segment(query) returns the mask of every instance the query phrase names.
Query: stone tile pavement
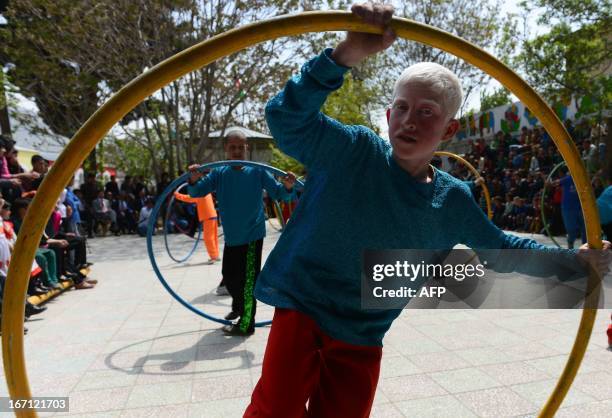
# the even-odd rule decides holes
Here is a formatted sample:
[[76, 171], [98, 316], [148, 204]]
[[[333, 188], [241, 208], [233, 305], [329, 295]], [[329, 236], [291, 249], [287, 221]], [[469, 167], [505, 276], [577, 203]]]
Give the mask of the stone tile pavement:
[[[25, 337], [27, 366], [34, 396], [70, 396], [70, 416], [95, 417], [239, 417], [248, 403], [251, 392], [260, 375], [261, 364], [269, 328], [261, 328], [250, 338], [228, 338], [221, 333], [217, 324], [194, 315], [171, 298], [155, 278], [147, 257], [144, 239], [133, 236], [90, 239], [90, 257], [95, 263], [91, 275], [101, 281], [94, 290], [70, 291], [48, 303], [49, 310], [26, 323], [31, 332]], [[403, 312], [386, 337], [380, 382], [372, 417], [535, 417], [553, 387], [570, 350], [580, 318], [579, 310], [410, 310]], [[612, 352], [607, 350], [606, 330], [611, 312], [603, 310], [598, 315], [588, 351], [575, 383], [557, 417], [612, 417]], [[166, 256], [161, 236], [154, 241], [159, 263], [170, 284], [182, 297], [211, 314], [222, 316], [229, 311], [229, 298], [214, 296], [214, 290], [220, 278], [221, 265], [204, 265], [207, 258], [201, 245], [187, 263], [177, 265]], [[269, 253], [279, 234], [271, 228], [264, 244], [264, 256]], [[188, 250], [191, 243], [175, 239], [172, 245], [178, 255]], [[258, 305], [259, 320], [271, 318], [272, 308]], [[6, 396], [6, 384], [1, 370], [0, 396]], [[546, 242], [546, 237], [536, 236], [539, 241]]]

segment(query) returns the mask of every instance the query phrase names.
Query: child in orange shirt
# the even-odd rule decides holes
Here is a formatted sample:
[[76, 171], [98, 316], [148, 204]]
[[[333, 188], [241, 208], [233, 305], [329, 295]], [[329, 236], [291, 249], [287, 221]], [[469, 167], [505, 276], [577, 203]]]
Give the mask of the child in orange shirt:
[[213, 264], [217, 261], [220, 261], [219, 254], [218, 233], [217, 214], [211, 194], [207, 194], [206, 196], [193, 198], [188, 195], [175, 192], [174, 195], [177, 200], [188, 203], [195, 203], [197, 208], [198, 218], [202, 224], [203, 232], [203, 240], [209, 256], [208, 264]]

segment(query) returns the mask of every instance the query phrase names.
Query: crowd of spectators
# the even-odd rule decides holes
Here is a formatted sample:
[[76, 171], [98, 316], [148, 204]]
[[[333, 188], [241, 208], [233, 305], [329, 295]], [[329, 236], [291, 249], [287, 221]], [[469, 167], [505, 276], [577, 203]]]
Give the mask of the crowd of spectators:
[[[87, 260], [87, 239], [106, 235], [110, 232], [117, 235], [135, 233], [145, 234], [147, 220], [153, 206], [154, 195], [142, 176], [126, 176], [120, 187], [114, 175], [106, 184], [100, 184], [94, 173], [87, 173], [83, 184], [76, 186], [73, 177], [62, 192], [48, 221], [33, 263], [27, 292], [28, 297], [44, 295], [52, 291], [65, 288], [63, 282], [73, 282], [76, 289], [91, 289], [97, 284], [97, 280], [87, 277], [91, 264]], [[18, 161], [18, 151], [13, 140], [4, 136], [0, 136], [0, 255], [0, 304], [14, 245], [27, 212], [51, 164], [39, 154], [31, 157], [32, 170], [25, 170]], [[26, 317], [43, 312], [47, 307], [34, 305], [26, 301], [25, 306]], [[170, 183], [169, 176], [165, 173], [156, 188], [159, 193]]]
[[[88, 237], [93, 237], [97, 234], [106, 235], [109, 231], [117, 235], [138, 233], [143, 236], [146, 232], [146, 223], [156, 196], [155, 190], [151, 190], [142, 176], [133, 177], [127, 174], [120, 186], [115, 176], [111, 176], [109, 181], [102, 186], [97, 180], [95, 173], [86, 173], [85, 181], [76, 192], [82, 203], [81, 212], [82, 224], [87, 233]], [[168, 175], [164, 172], [163, 179], [167, 179]], [[157, 187], [161, 187], [164, 180]]]
[[[63, 282], [72, 282], [76, 289], [92, 289], [98, 281], [87, 277], [91, 263], [87, 261], [86, 239], [79, 234], [78, 200], [70, 188], [65, 188], [48, 220], [32, 266], [27, 292], [28, 296], [44, 295], [54, 290], [64, 289]], [[32, 170], [28, 172], [21, 167], [17, 158], [18, 152], [13, 141], [5, 137], [0, 137], [0, 206], [1, 210], [0, 225], [0, 300], [1, 300], [9, 265], [13, 256], [13, 248], [18, 235], [22, 232], [21, 228], [28, 209], [49, 168], [49, 162], [39, 155], [35, 155], [31, 158]], [[34, 305], [26, 301], [25, 306], [26, 317], [40, 313], [47, 308]]]
[[[548, 134], [541, 126], [530, 129], [523, 127], [518, 134], [513, 135], [499, 131], [491, 138], [486, 139], [482, 137], [469, 142], [469, 150], [464, 157], [480, 172], [491, 194], [494, 224], [505, 230], [533, 233], [546, 233], [541, 214], [542, 193], [545, 193], [544, 204], [545, 217], [552, 235], [556, 236], [565, 234], [561, 211], [561, 204], [563, 196], [562, 187], [556, 180], [568, 173], [564, 166], [559, 168], [547, 184], [546, 181], [554, 167], [564, 160]], [[592, 125], [585, 121], [575, 125], [568, 119], [565, 125], [581, 154], [584, 165], [589, 175], [596, 198], [600, 196], [610, 180], [606, 171], [606, 127], [598, 124]], [[463, 180], [470, 180], [471, 172], [463, 165], [451, 160], [451, 174]], [[481, 188], [474, 189], [475, 198], [486, 211], [486, 203]]]

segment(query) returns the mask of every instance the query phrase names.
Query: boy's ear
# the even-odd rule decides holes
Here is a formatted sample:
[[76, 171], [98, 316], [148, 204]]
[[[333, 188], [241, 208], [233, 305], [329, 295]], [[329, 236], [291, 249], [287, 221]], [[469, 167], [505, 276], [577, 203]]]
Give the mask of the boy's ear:
[[388, 124], [389, 124], [390, 116], [391, 109], [389, 108], [387, 108], [386, 113], [386, 119]]
[[451, 119], [448, 123], [446, 129], [441, 141], [445, 141], [451, 139], [457, 132], [459, 128], [459, 121], [456, 119]]

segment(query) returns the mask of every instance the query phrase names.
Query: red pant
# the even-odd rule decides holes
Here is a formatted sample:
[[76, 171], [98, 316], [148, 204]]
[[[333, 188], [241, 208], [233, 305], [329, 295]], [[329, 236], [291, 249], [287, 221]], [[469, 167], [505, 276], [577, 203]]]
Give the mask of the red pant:
[[[262, 375], [253, 392], [251, 402], [243, 417], [290, 418], [301, 418], [305, 417], [320, 418], [355, 418], [368, 417], [371, 409], [379, 376], [382, 347], [358, 346], [335, 340], [323, 333], [313, 320], [305, 314], [292, 310], [276, 308], [262, 366]], [[305, 408], [308, 400], [308, 412]]]

